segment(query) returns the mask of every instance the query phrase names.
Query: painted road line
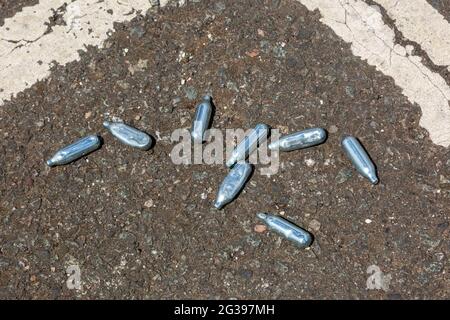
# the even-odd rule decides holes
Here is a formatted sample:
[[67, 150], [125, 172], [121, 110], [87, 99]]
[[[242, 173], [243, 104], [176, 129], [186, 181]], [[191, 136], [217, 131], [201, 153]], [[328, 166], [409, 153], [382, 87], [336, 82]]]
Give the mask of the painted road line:
[[[113, 28], [113, 23], [129, 21], [136, 16], [139, 11], [144, 12], [150, 8], [152, 1], [144, 0], [106, 0], [101, 2], [96, 0], [79, 0], [69, 3], [65, 9], [61, 11], [65, 25], [54, 25], [49, 32], [46, 23], [56, 10], [64, 4], [64, 0], [42, 0], [39, 4], [24, 8], [12, 18], [8, 18], [0, 29], [0, 104], [37, 82], [49, 76], [53, 61], [61, 65], [79, 59], [78, 50], [84, 50], [89, 45], [101, 47]], [[351, 45], [352, 52], [385, 74], [392, 77], [410, 101], [419, 105], [423, 114], [419, 123], [429, 131], [431, 139], [438, 145], [450, 146], [450, 88], [439, 74], [432, 72], [421, 61], [421, 57], [411, 55], [412, 47], [395, 44], [393, 30], [383, 23], [381, 15], [377, 7], [371, 6], [360, 0], [297, 0], [311, 10], [318, 9], [322, 15], [321, 21], [333, 29], [336, 34]], [[169, 1], [161, 0], [159, 5], [164, 6]]]
[[[69, 1], [63, 0], [41, 0], [39, 4], [25, 8], [14, 16], [5, 20], [4, 24], [0, 29], [0, 105], [40, 80], [44, 79], [50, 75], [50, 69], [54, 61], [62, 66], [72, 61], [79, 60], [78, 50], [86, 50], [86, 46], [92, 46], [101, 47], [110, 34], [114, 22], [123, 22], [131, 20], [140, 12], [145, 13], [152, 5], [150, 0], [106, 0], [102, 1], [94, 0], [80, 0], [69, 3], [65, 9], [61, 11], [65, 25], [53, 25], [49, 33], [46, 23], [56, 10]], [[159, 5], [163, 6], [167, 4], [168, 0], [161, 0]]]
[[384, 74], [392, 77], [397, 85], [401, 88], [404, 95], [413, 103], [417, 103], [422, 108], [422, 116], [420, 120], [420, 125], [429, 131], [430, 137], [435, 144], [450, 147], [450, 88], [442, 77], [437, 73], [431, 71], [422, 63], [420, 57], [412, 55], [412, 46], [403, 46], [395, 43], [394, 31], [383, 22], [380, 10], [377, 6], [371, 6], [360, 0], [297, 0], [311, 10], [319, 9], [322, 17], [320, 21], [330, 27], [340, 37], [346, 42], [351, 44], [351, 49], [353, 53], [375, 67]]
[[376, 0], [374, 1], [384, 7], [387, 13], [395, 22], [396, 27], [408, 39], [418, 43], [422, 49], [426, 51], [431, 60], [437, 65], [446, 67], [450, 72], [450, 23], [434, 8], [425, 0]]

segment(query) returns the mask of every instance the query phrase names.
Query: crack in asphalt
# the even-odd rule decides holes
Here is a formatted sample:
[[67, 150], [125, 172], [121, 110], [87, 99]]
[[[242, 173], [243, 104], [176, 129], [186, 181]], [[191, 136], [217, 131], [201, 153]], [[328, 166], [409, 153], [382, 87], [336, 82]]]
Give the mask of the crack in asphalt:
[[[429, 65], [433, 70], [439, 73], [450, 87], [450, 79], [444, 75], [448, 73], [447, 68], [449, 66], [443, 65], [438, 65], [432, 61], [427, 51], [422, 48], [422, 44], [415, 41], [409, 39], [404, 36], [395, 23], [395, 20], [390, 17], [387, 13], [385, 8], [373, 0], [363, 0], [369, 5], [377, 6], [380, 10], [381, 15], [383, 20], [394, 32], [395, 36], [394, 41], [399, 44], [403, 46], [410, 45], [414, 48], [415, 54], [426, 61], [428, 67]], [[398, 4], [398, 0], [395, 5], [394, 7]]]
[[[386, 47], [390, 49], [390, 55], [392, 55], [392, 52], [398, 56], [402, 57], [406, 57], [411, 64], [415, 66], [415, 67], [423, 76], [427, 78], [431, 85], [437, 89], [445, 99], [449, 100], [445, 93], [439, 88], [429, 76], [428, 74], [424, 73], [418, 65], [410, 58], [408, 54], [405, 56], [399, 54], [394, 50], [395, 44], [394, 42], [394, 47], [392, 47], [383, 39], [378, 36], [375, 29], [364, 19], [359, 11], [347, 1], [346, 4], [350, 6], [357, 14], [358, 16], [364, 23], [368, 28], [373, 33], [376, 38], [383, 42]], [[368, 48], [363, 45], [357, 41], [359, 45], [360, 45], [368, 51], [382, 58], [382, 57], [374, 53]], [[344, 6], [342, 2], [344, 0], [340, 0], [341, 7], [345, 10], [345, 19], [347, 15], [347, 10]], [[353, 35], [353, 31], [347, 23], [344, 23]], [[390, 65], [392, 65], [391, 56], [390, 58]], [[392, 41], [395, 42], [395, 37]], [[394, 28], [396, 28], [395, 26], [394, 24]], [[394, 34], [395, 36], [395, 31]]]

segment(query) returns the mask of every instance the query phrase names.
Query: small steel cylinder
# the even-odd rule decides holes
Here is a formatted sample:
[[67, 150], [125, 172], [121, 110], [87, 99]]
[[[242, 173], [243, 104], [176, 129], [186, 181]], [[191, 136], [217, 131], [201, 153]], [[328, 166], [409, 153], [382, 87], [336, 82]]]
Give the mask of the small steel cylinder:
[[364, 177], [368, 179], [372, 184], [376, 184], [380, 181], [377, 176], [376, 168], [374, 164], [366, 151], [359, 141], [359, 140], [352, 136], [344, 136], [341, 142], [341, 144], [345, 152], [355, 167], [358, 172]]
[[202, 102], [197, 106], [195, 115], [194, 120], [192, 125], [191, 134], [194, 143], [202, 143], [205, 139], [205, 133], [210, 123], [212, 111], [211, 98], [210, 96], [205, 96]]
[[102, 124], [108, 131], [120, 141], [125, 144], [142, 150], [147, 150], [151, 148], [152, 142], [152, 138], [146, 133], [121, 122], [112, 122], [106, 121]]
[[235, 163], [245, 159], [257, 148], [258, 144], [262, 143], [266, 140], [269, 133], [270, 129], [266, 124], [258, 124], [236, 147], [233, 151], [231, 155], [226, 164], [228, 167], [232, 167]]
[[219, 188], [214, 206], [218, 209], [222, 208], [233, 200], [243, 188], [246, 182], [250, 176], [253, 170], [253, 166], [248, 163], [237, 163], [230, 171], [223, 181]]
[[272, 215], [267, 213], [258, 213], [257, 216], [260, 219], [272, 230], [285, 238], [290, 241], [294, 243], [301, 248], [309, 247], [312, 243], [313, 239], [312, 235], [307, 231], [303, 229], [289, 221], [281, 217]]
[[97, 150], [101, 146], [101, 142], [100, 138], [96, 135], [90, 135], [79, 140], [61, 149], [54, 154], [55, 155], [46, 161], [47, 165], [51, 167], [59, 165], [63, 165], [69, 163], [78, 159], [84, 156], [93, 151]]
[[291, 151], [306, 148], [317, 145], [322, 143], [326, 140], [327, 136], [326, 131], [322, 128], [311, 128], [298, 132], [281, 137], [280, 139], [272, 143], [267, 147], [271, 150], [287, 151]]

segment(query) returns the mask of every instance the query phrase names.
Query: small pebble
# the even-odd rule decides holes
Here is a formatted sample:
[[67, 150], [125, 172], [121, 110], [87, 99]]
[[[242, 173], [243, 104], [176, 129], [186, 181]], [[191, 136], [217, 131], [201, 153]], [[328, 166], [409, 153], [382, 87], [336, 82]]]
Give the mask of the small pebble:
[[328, 129], [329, 133], [335, 134], [333, 133], [336, 133], [338, 131], [338, 127], [334, 125], [332, 125], [331, 127], [330, 125], [329, 131]]
[[314, 219], [312, 220], [311, 220], [309, 224], [309, 228], [317, 232], [318, 231], [320, 230], [321, 224], [320, 222]]
[[144, 204], [145, 207], [149, 208], [153, 206], [153, 204], [154, 204], [152, 199], [148, 199], [150, 200], [147, 200]]
[[348, 96], [353, 98], [355, 95], [355, 91], [354, 87], [350, 86], [346, 86], [345, 89], [345, 91]]
[[254, 231], [258, 233], [262, 233], [266, 231], [267, 230], [267, 226], [259, 224], [257, 225], [255, 225], [254, 230]]
[[186, 97], [190, 100], [195, 100], [197, 96], [197, 90], [196, 92], [195, 88], [191, 87], [187, 87], [186, 89], [185, 87], [185, 91]]
[[352, 171], [349, 169], [344, 168], [339, 171], [335, 179], [338, 185], [339, 184], [343, 183], [346, 181], [351, 177], [352, 177]]
[[246, 52], [246, 55], [252, 58], [257, 57], [259, 55], [259, 51], [258, 49], [254, 49], [248, 52]]
[[311, 167], [315, 165], [315, 161], [312, 159], [305, 159], [305, 164], [309, 167]]

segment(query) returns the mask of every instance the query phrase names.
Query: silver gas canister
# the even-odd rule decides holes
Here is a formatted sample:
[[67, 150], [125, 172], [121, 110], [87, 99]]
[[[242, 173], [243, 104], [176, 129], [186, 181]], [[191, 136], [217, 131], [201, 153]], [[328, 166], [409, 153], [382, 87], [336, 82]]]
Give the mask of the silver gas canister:
[[53, 166], [62, 165], [69, 163], [78, 159], [84, 156], [93, 151], [97, 150], [101, 146], [101, 142], [100, 138], [96, 135], [90, 135], [79, 140], [63, 148], [58, 151], [46, 162], [48, 166], [53, 167]]
[[102, 124], [108, 131], [120, 141], [125, 144], [142, 150], [147, 150], [151, 147], [152, 143], [152, 138], [146, 133], [130, 126], [124, 123], [118, 122], [112, 122], [106, 121]]
[[379, 181], [374, 163], [372, 161], [367, 153], [359, 141], [359, 140], [352, 136], [344, 136], [341, 142], [343, 148], [348, 157], [351, 161], [355, 167], [358, 172], [364, 177], [368, 179], [372, 184], [377, 184]]
[[312, 243], [313, 239], [312, 235], [307, 231], [301, 228], [289, 221], [281, 217], [275, 216], [271, 214], [265, 213], [258, 213], [257, 216], [260, 219], [272, 230], [285, 238], [290, 241], [291, 241], [301, 248], [309, 247]]
[[291, 151], [306, 148], [313, 146], [318, 145], [322, 143], [326, 140], [327, 136], [326, 131], [322, 128], [311, 128], [298, 132], [283, 136], [278, 140], [269, 144], [268, 148], [271, 150], [287, 151]]
[[230, 171], [223, 181], [219, 188], [214, 206], [218, 209], [222, 208], [227, 204], [232, 201], [243, 188], [246, 182], [250, 176], [253, 170], [253, 166], [248, 163], [237, 163]]

